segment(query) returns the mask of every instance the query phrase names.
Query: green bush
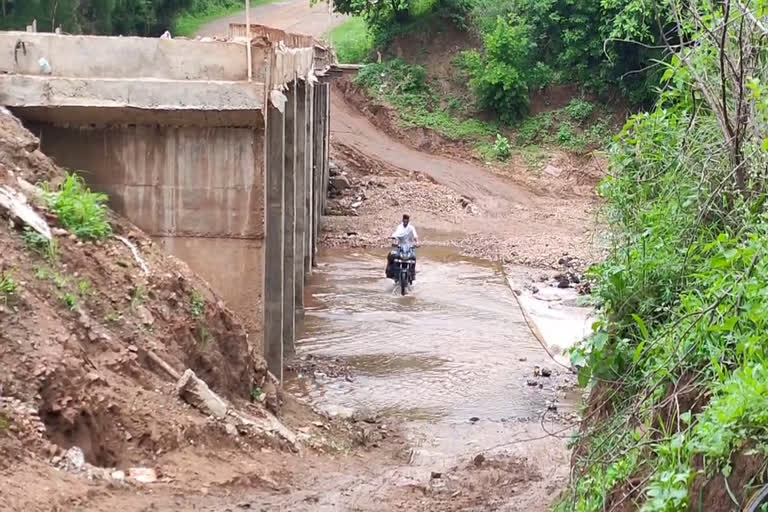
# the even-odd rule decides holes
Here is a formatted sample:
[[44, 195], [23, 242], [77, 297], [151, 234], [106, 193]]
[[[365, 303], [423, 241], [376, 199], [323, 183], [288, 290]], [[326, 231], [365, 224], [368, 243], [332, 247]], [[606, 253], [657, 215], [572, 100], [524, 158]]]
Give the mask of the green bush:
[[103, 239], [111, 235], [112, 231], [108, 219], [108, 211], [105, 205], [108, 199], [105, 194], [91, 192], [80, 177], [74, 174], [69, 174], [64, 182], [57, 191], [45, 193], [45, 198], [49, 206], [58, 217], [63, 226], [79, 238], [87, 240]]
[[565, 113], [571, 121], [581, 124], [591, 117], [595, 108], [593, 104], [583, 99], [573, 99], [564, 109]]
[[501, 135], [502, 134], [496, 134], [496, 139], [494, 143], [493, 148], [495, 156], [498, 160], [504, 160], [508, 159], [511, 154], [511, 148], [510, 143], [508, 138]]
[[483, 54], [473, 51], [465, 52], [461, 62], [472, 78], [470, 84], [477, 96], [481, 106], [495, 113], [502, 122], [509, 124], [521, 117], [527, 112], [530, 90], [545, 85], [550, 75], [548, 68], [542, 63], [533, 61], [532, 56], [536, 47], [532, 37], [531, 27], [516, 16], [497, 17], [495, 28], [484, 36], [484, 50]]

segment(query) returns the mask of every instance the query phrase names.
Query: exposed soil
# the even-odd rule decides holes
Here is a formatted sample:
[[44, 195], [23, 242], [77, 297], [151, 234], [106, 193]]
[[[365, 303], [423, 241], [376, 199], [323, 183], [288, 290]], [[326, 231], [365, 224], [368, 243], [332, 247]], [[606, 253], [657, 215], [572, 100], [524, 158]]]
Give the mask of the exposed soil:
[[[241, 487], [283, 490], [295, 467], [303, 465], [304, 457], [320, 453], [361, 449], [359, 428], [347, 422], [327, 419], [275, 389], [267, 373], [266, 364], [238, 319], [209, 286], [180, 261], [164, 254], [147, 236], [123, 218], [110, 214], [114, 233], [130, 241], [149, 271], [145, 273], [127, 245], [113, 237], [99, 242], [82, 242], [62, 229], [54, 215], [19, 182], [57, 184], [66, 175], [38, 150], [38, 140], [4, 109], [0, 115], [0, 185], [25, 192], [35, 208], [54, 229], [57, 248], [54, 257], [36, 251], [25, 242], [21, 224], [3, 216], [0, 225], [0, 271], [17, 285], [14, 291], [0, 298], [0, 417], [0, 511], [93, 510], [142, 510], [154, 505], [163, 510], [178, 509], [179, 504], [207, 495], [226, 496]], [[214, 418], [186, 404], [176, 392], [176, 381], [156, 361], [163, 361], [177, 374], [189, 368], [234, 408], [258, 422], [277, 413], [288, 427], [299, 433], [304, 451], [299, 455], [291, 442], [271, 431]], [[143, 483], [134, 477], [141, 471], [150, 472], [152, 483]], [[394, 430], [377, 434], [380, 446], [394, 434]], [[254, 400], [253, 389], [261, 390], [267, 399]]]

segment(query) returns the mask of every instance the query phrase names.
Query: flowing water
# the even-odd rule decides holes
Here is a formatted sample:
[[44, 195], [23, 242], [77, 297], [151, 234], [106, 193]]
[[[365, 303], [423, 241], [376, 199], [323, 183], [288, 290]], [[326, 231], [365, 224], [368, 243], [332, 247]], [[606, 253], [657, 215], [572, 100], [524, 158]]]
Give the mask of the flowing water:
[[322, 379], [306, 392], [317, 407], [328, 411], [365, 410], [405, 421], [419, 463], [446, 466], [463, 454], [541, 432], [539, 420], [550, 402], [563, 395], [557, 391], [558, 378], [538, 379], [543, 387], [528, 385], [535, 365], [556, 369], [532, 334], [500, 270], [488, 262], [461, 257], [449, 249], [423, 248], [418, 253], [417, 278], [409, 295], [401, 296], [391, 280], [384, 278], [385, 251], [326, 251], [307, 291], [305, 316], [296, 353], [340, 358], [355, 371], [354, 383], [341, 379]]

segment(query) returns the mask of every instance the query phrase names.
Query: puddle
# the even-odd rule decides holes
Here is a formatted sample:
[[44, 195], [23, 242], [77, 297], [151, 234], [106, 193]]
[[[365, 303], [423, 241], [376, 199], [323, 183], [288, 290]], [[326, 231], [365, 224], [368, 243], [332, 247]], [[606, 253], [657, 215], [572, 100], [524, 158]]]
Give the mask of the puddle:
[[[420, 456], [437, 460], [475, 444], [483, 448], [510, 439], [510, 427], [518, 430], [527, 422], [537, 427], [548, 402], [563, 394], [556, 389], [560, 379], [539, 379], [544, 388], [527, 385], [536, 364], [559, 371], [532, 335], [500, 269], [485, 261], [461, 257], [448, 248], [421, 248], [418, 253], [417, 278], [410, 296], [397, 295], [393, 282], [383, 277], [386, 251], [327, 250], [319, 258], [322, 264], [313, 274], [312, 285], [307, 287], [306, 309], [300, 337], [296, 345], [298, 355], [309, 354], [341, 358], [355, 373], [354, 382], [334, 378], [304, 389], [317, 408], [368, 410], [406, 420], [413, 441], [424, 449]], [[287, 382], [288, 388], [299, 389], [295, 383]]]

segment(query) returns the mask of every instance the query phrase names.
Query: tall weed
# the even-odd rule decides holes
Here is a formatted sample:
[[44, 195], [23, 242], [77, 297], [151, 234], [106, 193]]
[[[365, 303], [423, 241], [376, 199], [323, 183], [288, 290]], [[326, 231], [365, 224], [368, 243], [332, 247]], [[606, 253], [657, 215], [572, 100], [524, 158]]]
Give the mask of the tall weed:
[[92, 192], [85, 184], [82, 178], [74, 174], [69, 174], [63, 184], [55, 191], [46, 191], [45, 196], [48, 205], [58, 217], [64, 227], [81, 239], [90, 240], [103, 239], [111, 235], [112, 231], [108, 219], [108, 211], [106, 205], [108, 199], [105, 194]]

